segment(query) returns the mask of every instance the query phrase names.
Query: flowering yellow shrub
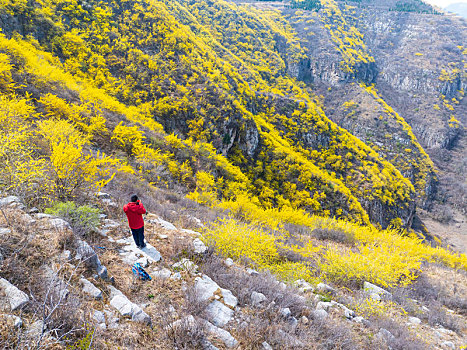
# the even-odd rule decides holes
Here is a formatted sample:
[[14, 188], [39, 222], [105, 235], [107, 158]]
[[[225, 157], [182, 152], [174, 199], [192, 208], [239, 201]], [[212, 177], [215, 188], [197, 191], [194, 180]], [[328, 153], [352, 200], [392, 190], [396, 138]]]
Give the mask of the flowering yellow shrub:
[[223, 220], [216, 223], [206, 231], [203, 236], [206, 243], [215, 247], [225, 256], [240, 260], [251, 261], [261, 267], [264, 267], [272, 265], [279, 260], [279, 257], [275, 243], [275, 237], [265, 232], [259, 227], [251, 225], [241, 224], [233, 220]]
[[397, 285], [407, 285], [417, 277], [417, 271], [420, 269], [421, 261], [405, 254], [405, 252], [398, 251], [387, 246], [367, 245], [360, 247], [359, 252], [348, 251], [344, 253], [339, 252], [333, 249], [328, 249], [318, 261], [318, 267], [327, 279], [343, 284], [351, 282], [356, 282], [362, 284], [365, 280], [385, 287], [393, 287]]
[[19, 195], [24, 198], [27, 202], [34, 201], [35, 204], [49, 201], [52, 194], [52, 185], [49, 175], [49, 164], [47, 160], [35, 157], [35, 152], [37, 148], [31, 140], [35, 137], [34, 132], [31, 127], [26, 125], [25, 121], [33, 112], [33, 108], [25, 99], [9, 98], [0, 94], [0, 165], [0, 188], [14, 194]]
[[80, 191], [84, 189], [97, 191], [111, 181], [120, 165], [119, 160], [98, 153], [94, 156], [85, 151], [84, 147], [88, 144], [89, 139], [81, 133], [70, 123], [63, 120], [49, 119], [38, 123], [39, 133], [45, 138], [48, 143], [50, 151], [50, 160], [52, 165], [53, 179], [55, 185], [54, 190], [59, 199], [71, 199]]
[[388, 315], [396, 314], [401, 315], [406, 315], [407, 313], [401, 306], [391, 301], [379, 301], [368, 298], [360, 302], [359, 302], [352, 306], [356, 313], [361, 316], [368, 318], [372, 316], [383, 316], [388, 317]]

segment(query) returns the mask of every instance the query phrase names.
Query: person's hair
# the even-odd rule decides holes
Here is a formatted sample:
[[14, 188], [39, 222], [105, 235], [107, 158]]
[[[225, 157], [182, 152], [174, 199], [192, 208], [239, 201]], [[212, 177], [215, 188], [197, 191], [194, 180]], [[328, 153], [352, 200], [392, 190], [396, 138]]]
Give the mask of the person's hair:
[[131, 198], [131, 202], [137, 202], [138, 200], [138, 196], [136, 195], [132, 195]]

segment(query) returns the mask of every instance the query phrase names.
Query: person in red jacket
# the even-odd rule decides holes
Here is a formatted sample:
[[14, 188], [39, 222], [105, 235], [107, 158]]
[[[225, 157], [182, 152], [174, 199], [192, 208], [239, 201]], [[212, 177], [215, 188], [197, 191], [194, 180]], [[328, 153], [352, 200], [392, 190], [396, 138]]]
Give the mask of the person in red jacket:
[[142, 215], [146, 214], [146, 210], [140, 200], [139, 200], [137, 195], [133, 195], [130, 202], [123, 207], [123, 209], [127, 216], [129, 225], [135, 242], [138, 248], [143, 249], [146, 245], [144, 242], [144, 221]]

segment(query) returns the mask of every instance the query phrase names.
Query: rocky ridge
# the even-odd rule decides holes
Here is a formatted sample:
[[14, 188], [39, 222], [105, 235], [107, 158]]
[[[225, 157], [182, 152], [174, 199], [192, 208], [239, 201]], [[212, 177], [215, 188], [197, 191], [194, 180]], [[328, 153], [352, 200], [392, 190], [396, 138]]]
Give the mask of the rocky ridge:
[[[313, 285], [303, 280], [298, 280], [288, 285], [268, 275], [228, 259], [215, 256], [203, 243], [198, 232], [180, 228], [154, 214], [146, 216], [147, 247], [141, 250], [136, 249], [131, 238], [127, 236], [126, 224], [110, 218], [103, 218], [98, 233], [98, 240], [92, 245], [77, 237], [75, 244], [66, 250], [53, 250], [51, 259], [46, 262], [54, 283], [49, 282], [47, 294], [56, 293], [51, 305], [57, 309], [66, 308], [71, 300], [78, 301], [79, 312], [88, 315], [88, 323], [97, 345], [104, 341], [119, 342], [113, 337], [137, 323], [143, 329], [156, 331], [161, 328], [168, 335], [167, 346], [160, 344], [161, 348], [170, 348], [170, 340], [173, 336], [186, 345], [197, 340], [203, 349], [239, 349], [249, 345], [244, 335], [257, 325], [259, 315], [270, 315], [279, 328], [278, 334], [259, 334], [254, 338], [263, 349], [288, 348], [308, 348], [306, 330], [315, 328], [325, 330], [333, 326], [375, 335], [369, 347], [390, 348], [401, 341], [401, 335], [380, 325], [374, 320], [364, 318], [351, 308], [345, 291], [322, 282]], [[37, 300], [32, 301], [26, 285], [15, 285], [2, 277], [0, 281], [2, 317], [13, 333], [20, 336], [18, 346], [63, 346], [65, 339], [57, 336], [53, 327], [53, 311], [42, 315], [32, 311]], [[18, 197], [5, 197], [1, 208], [5, 218], [15, 217], [18, 222], [28, 222], [28, 234], [40, 235], [42, 240], [50, 239], [50, 234], [61, 236], [70, 235], [70, 225], [62, 219], [40, 213], [28, 214]], [[461, 344], [466, 334], [452, 332], [439, 325], [433, 328], [416, 316], [403, 317], [411, 332], [420, 333], [436, 349], [449, 349]], [[366, 281], [360, 293], [378, 302], [395, 298], [390, 292]], [[131, 265], [139, 261], [154, 280], [142, 282], [131, 277]], [[172, 244], [180, 245], [180, 239], [191, 254], [183, 256], [164, 256]], [[160, 287], [172, 290], [180, 289], [169, 299], [161, 300], [158, 295], [144, 294]], [[15, 233], [15, 227], [2, 220], [2, 240]], [[73, 272], [68, 277], [60, 272], [67, 269]], [[110, 261], [101, 251], [112, 252]], [[187, 302], [191, 304], [190, 311], [182, 306]], [[413, 300], [422, 309], [428, 309], [423, 304]], [[227, 280], [241, 285], [226, 285]], [[182, 291], [182, 300], [175, 297]], [[9, 254], [2, 250], [4, 260]], [[181, 334], [189, 336], [185, 340]]]

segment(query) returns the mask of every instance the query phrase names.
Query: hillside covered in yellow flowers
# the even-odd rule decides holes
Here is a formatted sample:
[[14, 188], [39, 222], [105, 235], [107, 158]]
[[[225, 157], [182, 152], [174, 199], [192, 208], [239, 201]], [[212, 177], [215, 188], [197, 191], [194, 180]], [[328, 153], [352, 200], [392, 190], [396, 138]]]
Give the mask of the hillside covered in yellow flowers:
[[[165, 256], [174, 295], [196, 279], [210, 280], [186, 267], [188, 257], [223, 287], [244, 294], [237, 282], [222, 282], [221, 258], [270, 277], [294, 287], [306, 294], [308, 300], [279, 304], [308, 320], [310, 307], [337, 298], [348, 319], [364, 317], [378, 326], [354, 330], [349, 344], [339, 334], [332, 346], [324, 340], [336, 331], [330, 328], [314, 335], [287, 330], [303, 343], [266, 338], [279, 348], [363, 348], [378, 348], [385, 340], [393, 349], [402, 349], [413, 340], [397, 326], [390, 326], [398, 341], [380, 334], [390, 314], [401, 322], [409, 315], [422, 317], [425, 326], [445, 325], [457, 346], [464, 336], [465, 302], [457, 298], [465, 289], [467, 258], [460, 247], [451, 247], [429, 228], [448, 223], [460, 231], [466, 226], [467, 197], [464, 125], [467, 121], [467, 105], [463, 97], [467, 82], [465, 21], [444, 15], [418, 0], [392, 2], [317, 0], [270, 1], [184, 0], [60, 1], [0, 0], [0, 197], [17, 196], [23, 204], [12, 201], [0, 219], [12, 238], [0, 234], [0, 266], [6, 278], [23, 287], [28, 283], [17, 271], [47, 276], [43, 268], [68, 249], [79, 251], [84, 241], [105, 252], [99, 256], [115, 280], [93, 277], [101, 290], [113, 285], [103, 303], [115, 298], [114, 285], [122, 289], [130, 283], [121, 268], [126, 243], [120, 207], [128, 195], [137, 192], [160, 217], [169, 218], [180, 228], [155, 216], [148, 220], [148, 244], [154, 244]], [[53, 237], [50, 251], [42, 239], [49, 236], [27, 231], [51, 213], [70, 221], [70, 236]], [[168, 327], [132, 329], [136, 333], [131, 344], [171, 347], [155, 341]], [[260, 349], [265, 331], [252, 341], [253, 334], [232, 326], [230, 332], [242, 341], [226, 348]], [[435, 280], [444, 274], [459, 282], [459, 289], [440, 286], [437, 296], [424, 295], [426, 278]], [[59, 344], [74, 349], [84, 349], [96, 330], [84, 329]], [[128, 296], [163, 305], [148, 284], [124, 290]], [[394, 298], [363, 297], [357, 292], [369, 283], [392, 291]], [[195, 228], [202, 233], [198, 241], [209, 248], [195, 254], [183, 245]], [[107, 335], [97, 339], [98, 348], [121, 348], [121, 338]], [[14, 207], [37, 215], [29, 227], [19, 226]], [[66, 263], [56, 274], [73, 285], [78, 265], [69, 277]], [[433, 343], [432, 334], [419, 331], [420, 348]], [[218, 286], [222, 297], [213, 293], [212, 298], [226, 302], [228, 293]], [[57, 326], [57, 337], [67, 334], [69, 324]], [[33, 235], [21, 249], [20, 233]], [[25, 312], [31, 324], [38, 311]], [[408, 302], [410, 296], [421, 300], [417, 307]], [[47, 328], [57, 321], [52, 310]], [[420, 216], [435, 224], [426, 228]], [[45, 293], [31, 287], [30, 295]], [[440, 320], [433, 315], [453, 313]], [[212, 348], [185, 345], [177, 348]], [[78, 270], [91, 280], [90, 272]], [[10, 332], [0, 327], [1, 336]]]
[[[411, 154], [402, 158], [420, 167], [412, 182], [402, 176], [399, 163], [381, 156], [363, 142], [329, 120], [323, 111], [322, 103], [309, 87], [287, 73], [307, 55], [295, 32], [280, 13], [222, 1], [206, 2], [146, 2], [142, 1], [89, 3], [69, 2], [31, 3], [24, 1], [13, 1], [2, 4], [4, 23], [2, 38], [2, 66], [4, 98], [29, 110], [21, 114], [29, 128], [48, 146], [52, 163], [63, 168], [67, 160], [55, 160], [57, 136], [46, 134], [52, 131], [46, 123], [65, 123], [77, 136], [69, 141], [69, 148], [84, 151], [91, 146], [96, 149], [94, 174], [105, 170], [111, 178], [109, 165], [131, 162], [134, 170], [157, 186], [181, 185], [191, 192], [190, 196], [203, 203], [214, 205], [218, 202], [227, 207], [238, 207], [247, 203], [266, 209], [288, 212], [300, 211], [381, 226], [409, 227], [414, 215], [416, 197], [425, 195], [423, 186], [433, 178], [433, 165], [406, 124], [405, 131], [412, 136]], [[7, 188], [26, 188], [38, 179], [17, 173], [23, 179], [6, 184]], [[73, 194], [74, 184], [62, 184], [64, 188], [54, 192], [64, 198]], [[200, 156], [209, 160], [209, 167], [200, 164]], [[36, 125], [27, 119], [35, 115]], [[66, 175], [56, 170], [58, 178]]]

